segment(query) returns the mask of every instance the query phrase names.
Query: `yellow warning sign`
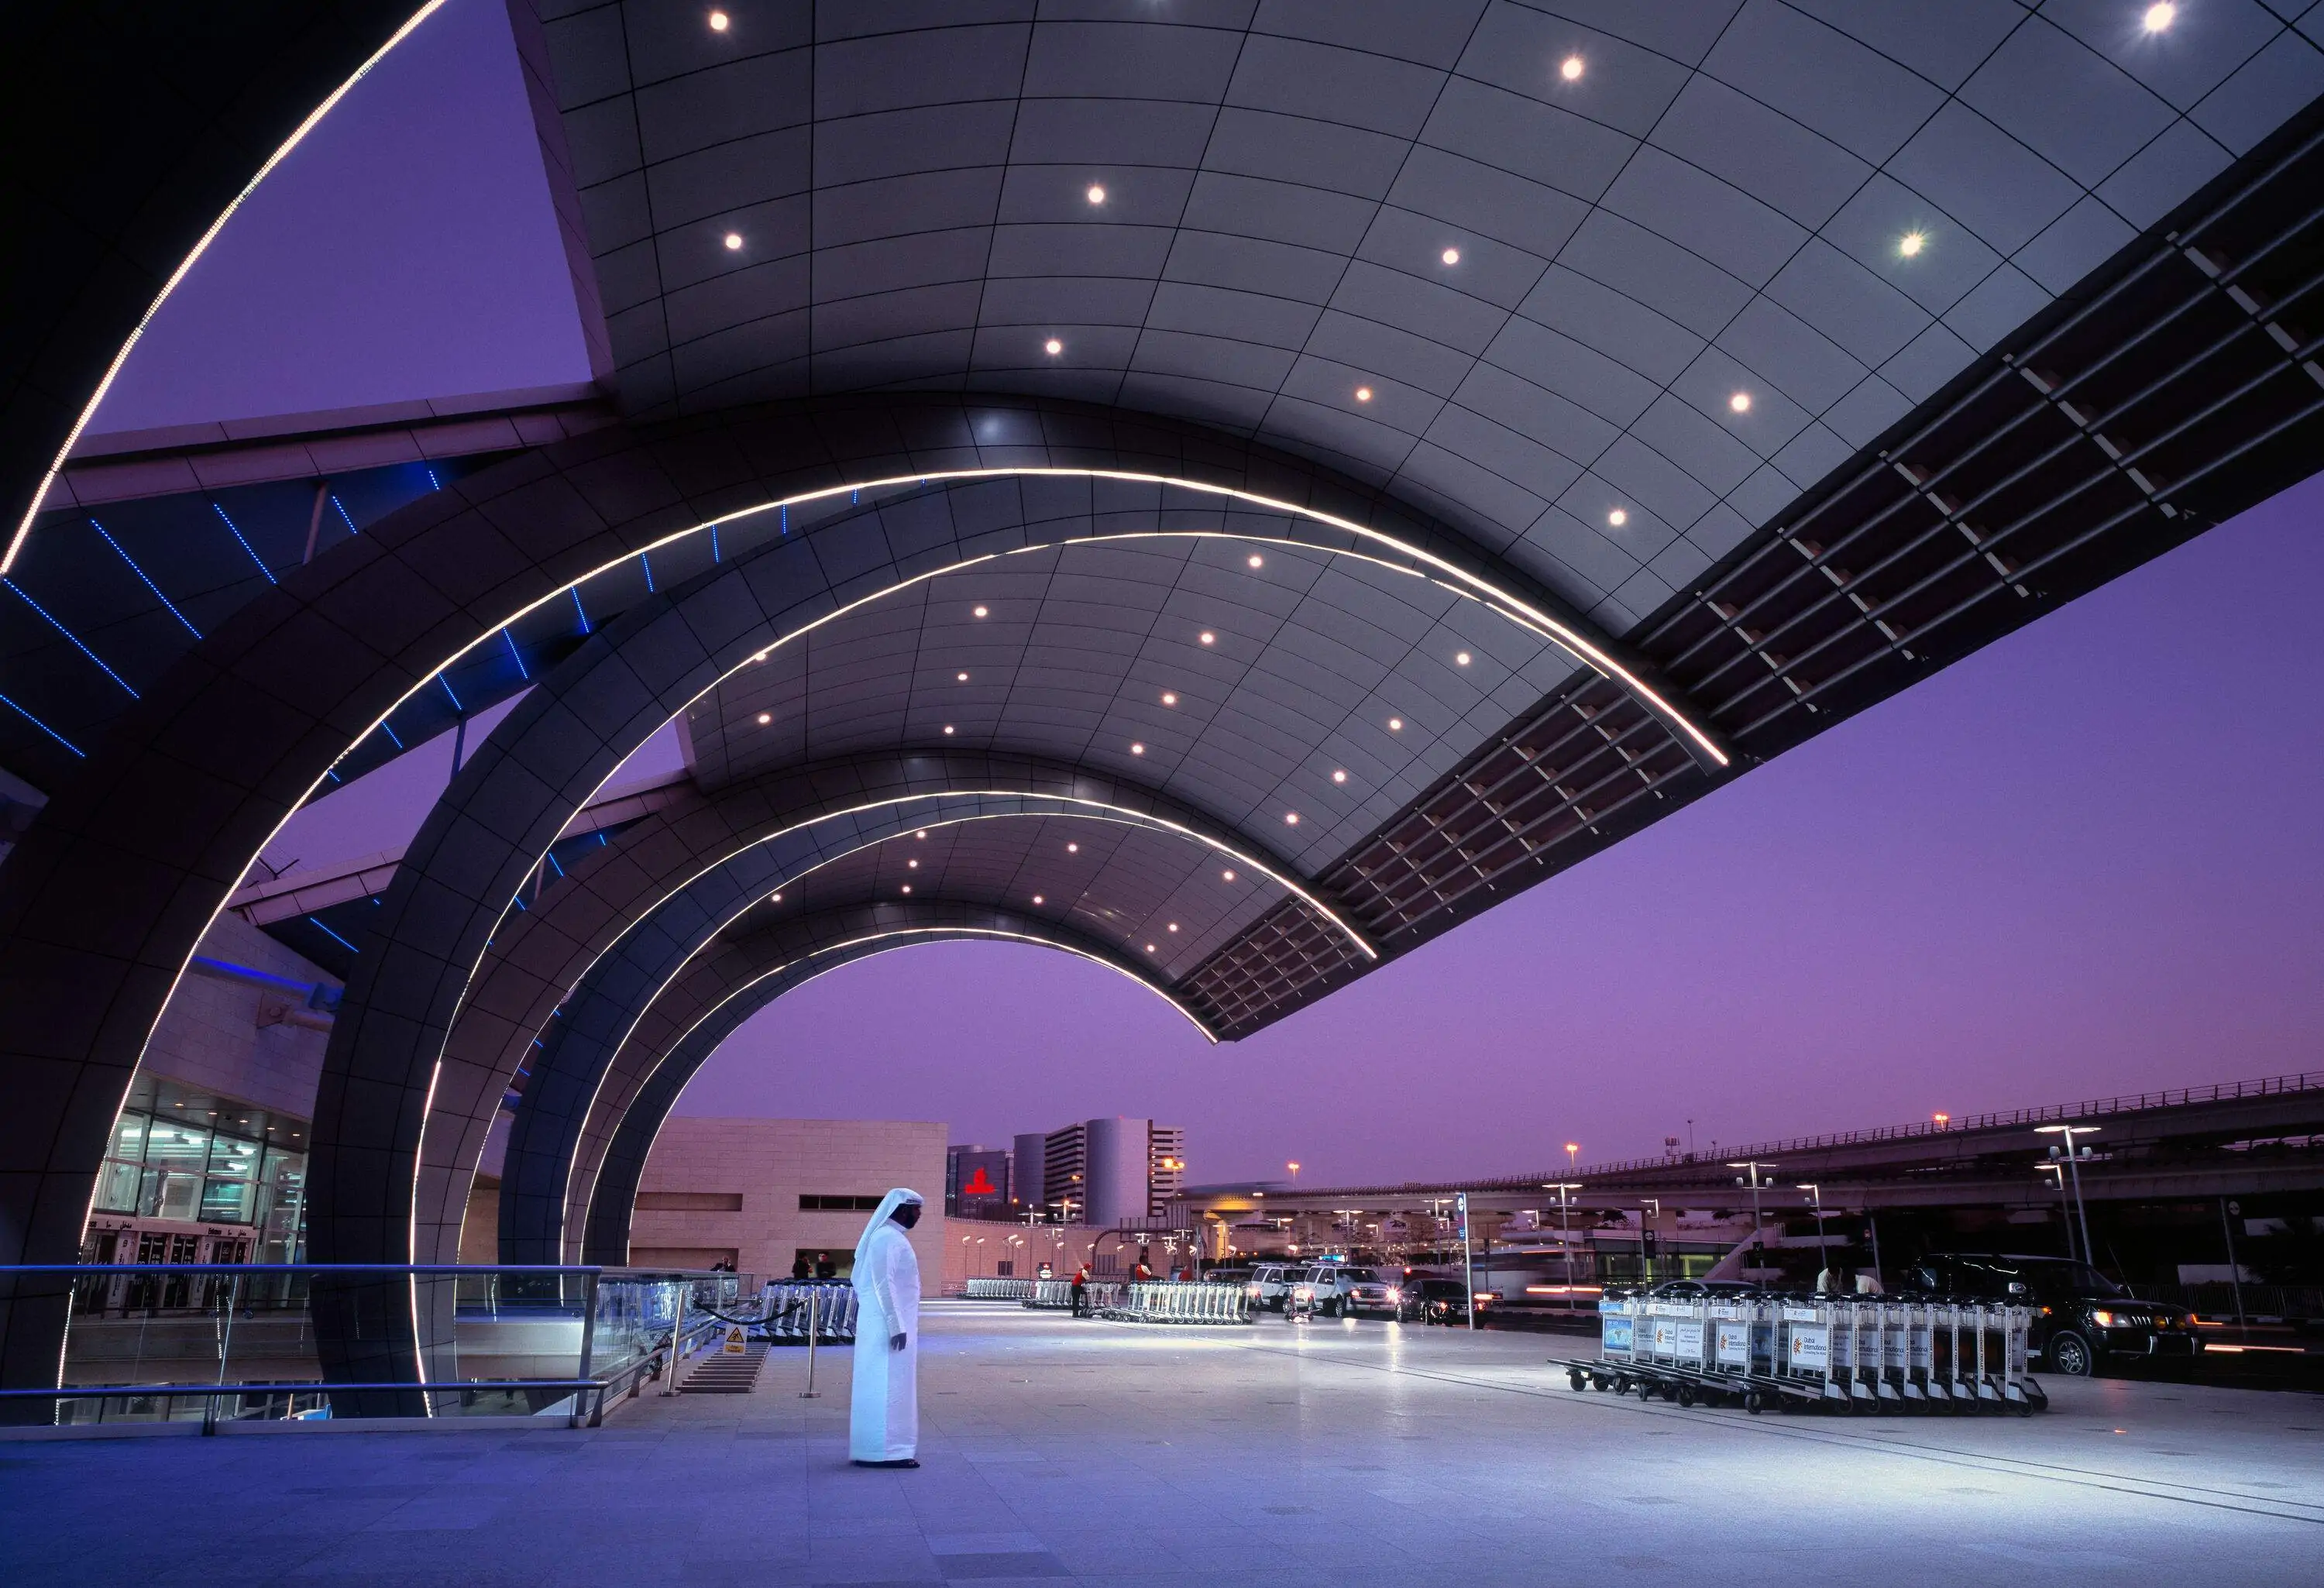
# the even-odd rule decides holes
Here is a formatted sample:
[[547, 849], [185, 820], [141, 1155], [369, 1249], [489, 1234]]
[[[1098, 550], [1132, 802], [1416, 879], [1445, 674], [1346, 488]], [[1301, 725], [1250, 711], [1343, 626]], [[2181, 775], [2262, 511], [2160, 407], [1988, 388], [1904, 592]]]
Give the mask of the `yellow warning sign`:
[[745, 1335], [743, 1326], [731, 1324], [724, 1334], [722, 1350], [723, 1354], [737, 1355], [745, 1354]]

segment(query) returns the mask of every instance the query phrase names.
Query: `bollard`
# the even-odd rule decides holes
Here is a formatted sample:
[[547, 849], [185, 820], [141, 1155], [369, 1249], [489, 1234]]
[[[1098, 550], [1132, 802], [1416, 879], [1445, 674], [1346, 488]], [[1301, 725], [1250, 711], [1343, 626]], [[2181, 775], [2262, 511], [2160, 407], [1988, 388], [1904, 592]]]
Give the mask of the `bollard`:
[[798, 1397], [803, 1399], [821, 1398], [815, 1387], [816, 1362], [819, 1328], [820, 1296], [810, 1290], [808, 1297], [807, 1375], [807, 1387]]

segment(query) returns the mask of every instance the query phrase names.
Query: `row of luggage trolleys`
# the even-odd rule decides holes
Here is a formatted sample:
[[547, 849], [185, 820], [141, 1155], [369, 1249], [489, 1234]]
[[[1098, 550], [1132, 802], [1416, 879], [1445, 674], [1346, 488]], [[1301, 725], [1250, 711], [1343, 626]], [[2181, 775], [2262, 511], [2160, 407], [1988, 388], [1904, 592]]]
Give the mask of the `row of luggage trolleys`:
[[1246, 1286], [1239, 1284], [1219, 1284], [1194, 1281], [1133, 1282], [1117, 1288], [1123, 1292], [1100, 1309], [1100, 1316], [1123, 1321], [1185, 1325], [1249, 1325], [1255, 1319]]
[[809, 1338], [810, 1326], [822, 1343], [852, 1343], [855, 1331], [859, 1297], [852, 1285], [844, 1281], [777, 1282], [765, 1287], [763, 1320], [753, 1332], [774, 1343], [802, 1343]]
[[1601, 1352], [1600, 1358], [1553, 1360], [1566, 1370], [1571, 1388], [1661, 1397], [1683, 1404], [1739, 1404], [1755, 1414], [1767, 1407], [1855, 1411], [2011, 1411], [2022, 1415], [2046, 1408], [2048, 1397], [2029, 1374], [2029, 1307], [1907, 1298], [1769, 1296], [1708, 1298], [1607, 1297], [1600, 1301]]

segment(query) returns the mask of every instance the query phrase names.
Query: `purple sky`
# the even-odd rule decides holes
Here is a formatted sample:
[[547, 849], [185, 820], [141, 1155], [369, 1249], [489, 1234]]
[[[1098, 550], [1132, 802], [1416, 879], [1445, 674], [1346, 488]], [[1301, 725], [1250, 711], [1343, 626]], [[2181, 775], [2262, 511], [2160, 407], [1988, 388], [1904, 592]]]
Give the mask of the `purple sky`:
[[[757, 1017], [706, 1068], [681, 1104], [687, 1113], [944, 1118], [958, 1140], [991, 1140], [1102, 1113], [1150, 1113], [1187, 1125], [1196, 1180], [1271, 1175], [1296, 1157], [1310, 1183], [1552, 1168], [1572, 1139], [1587, 1161], [1656, 1151], [1666, 1133], [1724, 1142], [2316, 1067], [2323, 1021], [2324, 677], [2310, 592], [2324, 585], [2324, 481], [2315, 481], [2170, 555], [1246, 1043], [1210, 1049], [1153, 996], [1105, 972], [1037, 948], [954, 945], [896, 953], [835, 973]], [[455, 0], [345, 102], [238, 216], [151, 329], [97, 421], [108, 429], [583, 379], [586, 368], [499, 6]], [[315, 862], [401, 843], [449, 764], [443, 743], [302, 814], [272, 854]]]

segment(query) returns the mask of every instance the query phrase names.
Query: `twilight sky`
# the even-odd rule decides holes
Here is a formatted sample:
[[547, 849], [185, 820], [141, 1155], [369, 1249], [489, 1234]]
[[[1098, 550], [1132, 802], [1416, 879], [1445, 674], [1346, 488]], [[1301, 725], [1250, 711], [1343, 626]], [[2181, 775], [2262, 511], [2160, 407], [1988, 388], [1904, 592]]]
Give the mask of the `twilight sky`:
[[[1151, 1114], [1187, 1125], [1195, 1180], [1275, 1175], [1294, 1157], [1309, 1184], [1552, 1168], [1571, 1139], [1587, 1161], [1657, 1151], [1665, 1134], [1725, 1142], [2311, 1068], [2324, 1032], [2324, 669], [2311, 592], [2324, 586], [2324, 478], [2255, 510], [1248, 1041], [1211, 1049], [1152, 995], [1106, 972], [1038, 948], [962, 944], [900, 951], [834, 973], [756, 1017], [706, 1067], [680, 1104], [684, 1113], [946, 1119], [956, 1140], [991, 1140], [1098, 1113]], [[142, 341], [94, 428], [112, 429], [586, 379], [586, 364], [501, 8], [491, 0], [454, 0], [355, 91], [238, 214]], [[271, 853], [311, 863], [402, 843], [447, 774], [448, 742], [428, 747], [300, 815]], [[638, 760], [672, 763], [666, 735]]]

